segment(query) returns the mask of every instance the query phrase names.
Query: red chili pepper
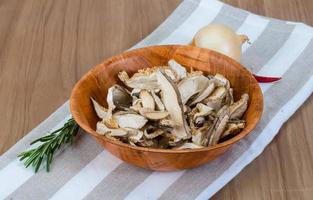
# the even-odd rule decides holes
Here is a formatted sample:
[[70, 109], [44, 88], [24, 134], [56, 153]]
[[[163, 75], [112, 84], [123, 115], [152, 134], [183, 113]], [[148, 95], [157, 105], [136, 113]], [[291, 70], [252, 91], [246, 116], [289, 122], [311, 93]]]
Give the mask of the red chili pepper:
[[253, 74], [253, 75], [258, 82], [263, 83], [270, 83], [275, 82], [281, 79], [281, 77], [270, 77], [260, 76]]

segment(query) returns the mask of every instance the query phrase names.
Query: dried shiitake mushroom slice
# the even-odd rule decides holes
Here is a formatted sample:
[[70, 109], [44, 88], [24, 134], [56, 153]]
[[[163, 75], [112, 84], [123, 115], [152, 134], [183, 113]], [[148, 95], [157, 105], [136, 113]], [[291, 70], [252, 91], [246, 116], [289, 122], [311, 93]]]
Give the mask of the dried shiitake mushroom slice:
[[118, 75], [119, 79], [127, 86], [130, 88], [145, 89], [154, 89], [158, 88], [158, 84], [155, 75], [155, 73], [146, 74], [144, 73], [139, 73], [139, 72], [135, 74], [130, 78], [126, 71], [120, 71]]
[[210, 80], [207, 87], [203, 90], [204, 91], [199, 92], [197, 96], [193, 98], [192, 103], [191, 101], [190, 105], [193, 105], [199, 102], [200, 102], [209, 96], [214, 90], [216, 86], [215, 87], [215, 82], [211, 80]]
[[204, 147], [193, 143], [187, 142], [183, 144], [172, 149], [178, 149], [176, 150], [183, 149], [195, 149], [202, 148]]
[[217, 86], [227, 87], [225, 88], [229, 89], [230, 88], [230, 84], [229, 80], [224, 77], [224, 76], [220, 74], [216, 74], [213, 78], [213, 79]]
[[172, 132], [175, 136], [179, 138], [184, 139], [188, 138], [187, 129], [186, 131], [185, 124], [183, 108], [183, 103], [182, 105], [180, 94], [177, 88], [170, 78], [169, 78], [164, 74], [160, 71], [158, 71], [157, 74], [157, 78], [161, 91], [162, 89], [161, 98], [167, 111], [168, 111], [171, 118], [175, 123], [176, 125], [173, 130]]
[[134, 110], [135, 112], [139, 112], [139, 111], [142, 107], [142, 101], [143, 100], [139, 99], [133, 97], [132, 106], [130, 106], [130, 109]]
[[116, 108], [121, 108], [119, 109], [128, 108], [131, 106], [132, 98], [129, 92], [124, 88], [116, 84], [114, 85], [108, 89], [107, 99], [109, 110], [111, 109], [113, 110]]
[[104, 119], [108, 116], [107, 115], [108, 109], [107, 109], [99, 104], [98, 102], [91, 97], [92, 102], [96, 113], [99, 118]]
[[142, 141], [144, 139], [142, 139], [144, 134], [143, 131], [136, 129], [129, 128], [125, 129], [128, 131], [128, 141], [133, 143], [134, 144], [135, 144]]
[[226, 127], [226, 129], [222, 135], [221, 134], [221, 138], [223, 138], [230, 135], [233, 135], [239, 132], [245, 127], [245, 123], [244, 122], [234, 123], [229, 122]]
[[242, 116], [246, 110], [248, 106], [249, 95], [247, 94], [243, 94], [241, 97], [241, 99], [233, 104], [229, 107], [230, 113], [230, 118], [233, 119], [237, 118], [238, 119], [242, 117]]
[[164, 118], [160, 120], [159, 119], [158, 125], [161, 127], [167, 127], [174, 128], [176, 125], [174, 121], [170, 119]]
[[143, 116], [138, 114], [126, 112], [124, 113], [117, 113], [113, 114], [113, 119], [118, 123], [119, 127], [123, 128], [127, 128], [140, 129], [149, 121]]
[[157, 111], [147, 108], [140, 108], [139, 111], [140, 114], [145, 117], [151, 120], [160, 120], [166, 118], [170, 113], [166, 111]]
[[204, 117], [214, 112], [213, 108], [201, 103], [198, 103], [196, 106], [197, 111], [194, 115], [194, 119], [198, 118], [199, 117]]
[[108, 127], [103, 123], [102, 122], [98, 122], [97, 125], [96, 130], [99, 134], [104, 135], [108, 134], [108, 135], [112, 136], [116, 136], [120, 137], [125, 136], [128, 134], [127, 130], [122, 128], [113, 129]]
[[211, 146], [217, 144], [219, 140], [225, 129], [229, 119], [229, 111], [227, 106], [225, 106], [219, 111], [217, 121], [215, 125], [212, 133], [210, 137], [210, 139], [208, 145]]
[[102, 106], [91, 98], [97, 116], [102, 119], [97, 125], [97, 132], [102, 135], [131, 145], [152, 148], [191, 149], [214, 145], [233, 136], [242, 130], [245, 126], [245, 120], [240, 120], [247, 108], [249, 97], [247, 94], [243, 94], [240, 100], [234, 103], [233, 90], [230, 86], [230, 82], [221, 74], [211, 75], [204, 76], [202, 71], [198, 71], [191, 69], [189, 72], [182, 66], [174, 60], [170, 60], [167, 66], [160, 66], [149, 68], [145, 68], [140, 70], [130, 77], [124, 70], [117, 75], [127, 87], [132, 89], [131, 92], [119, 85], [114, 85], [108, 89], [107, 99], [108, 109]]
[[216, 111], [217, 111], [222, 107], [225, 96], [226, 96], [227, 90], [225, 87], [221, 86], [219, 87], [217, 87], [210, 96], [203, 100], [204, 103], [208, 106], [212, 108]]
[[170, 60], [169, 59], [168, 64], [171, 70], [175, 73], [177, 81], [179, 81], [187, 76], [187, 72], [185, 68], [183, 67], [178, 63], [174, 60], [172, 60], [174, 59]]
[[193, 133], [192, 138], [192, 142], [200, 146], [202, 146], [204, 142], [204, 137], [206, 133], [210, 128], [211, 127], [209, 123], [205, 123], [204, 126], [198, 129]]
[[144, 136], [148, 139], [152, 139], [157, 137], [165, 133], [165, 131], [161, 129], [157, 129], [152, 131], [152, 132], [149, 133], [147, 128], [146, 130], [145, 128], [144, 132]]
[[155, 102], [153, 96], [146, 90], [141, 90], [139, 97], [140, 97], [143, 109], [144, 108], [148, 108], [152, 110], [155, 110]]
[[206, 89], [209, 84], [209, 79], [202, 75], [198, 75], [200, 76], [195, 76], [187, 77], [180, 81], [178, 85], [178, 89], [180, 94], [182, 103], [185, 104], [186, 104], [189, 99], [200, 92], [201, 92]]
[[165, 109], [165, 107], [163, 103], [159, 97], [159, 96], [156, 95], [155, 90], [154, 92], [152, 89], [151, 94], [154, 100], [157, 110], [162, 111], [166, 110]]

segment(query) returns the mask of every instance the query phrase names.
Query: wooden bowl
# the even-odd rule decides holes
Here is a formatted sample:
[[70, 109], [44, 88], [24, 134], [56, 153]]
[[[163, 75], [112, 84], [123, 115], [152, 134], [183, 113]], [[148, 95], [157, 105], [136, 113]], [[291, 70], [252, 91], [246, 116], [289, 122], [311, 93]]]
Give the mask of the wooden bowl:
[[[164, 171], [192, 168], [208, 162], [216, 158], [222, 154], [235, 143], [247, 135], [255, 128], [261, 117], [263, 109], [263, 97], [259, 85], [251, 73], [240, 64], [232, 59], [216, 52], [191, 46], [169, 45], [163, 46], [154, 46], [132, 50], [110, 58], [106, 60], [92, 69], [77, 83], [72, 92], [70, 100], [70, 106], [71, 112], [76, 122], [101, 145], [114, 155], [126, 162], [148, 169]], [[135, 147], [118, 141], [114, 141], [97, 134], [95, 130], [96, 124], [99, 120], [93, 108], [90, 97], [92, 97], [101, 104], [107, 106], [106, 101], [107, 89], [115, 83], [120, 83], [117, 76], [118, 72], [124, 70], [131, 74], [142, 68], [163, 65], [167, 65], [168, 59], [174, 59], [188, 69], [192, 67], [198, 70], [213, 74], [218, 73], [223, 74], [231, 83], [231, 85], [234, 89], [234, 97], [236, 101], [244, 93], [248, 93], [250, 97], [249, 106], [245, 114], [246, 126], [238, 135], [230, 139], [215, 146], [198, 149], [175, 150], [163, 149], [157, 149], [141, 147]]]

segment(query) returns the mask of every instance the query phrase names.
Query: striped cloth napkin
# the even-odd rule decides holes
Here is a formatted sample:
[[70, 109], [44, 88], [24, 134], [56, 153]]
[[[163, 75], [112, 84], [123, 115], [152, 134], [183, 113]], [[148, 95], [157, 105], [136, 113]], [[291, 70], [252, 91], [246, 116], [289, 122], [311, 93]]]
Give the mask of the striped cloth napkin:
[[282, 125], [299, 107], [311, 95], [313, 88], [313, 29], [301, 23], [289, 22], [262, 17], [230, 6], [215, 0], [186, 0], [171, 14], [169, 18], [144, 40], [137, 44], [134, 48], [159, 44], [188, 44], [197, 30], [207, 24], [212, 23], [221, 23], [231, 27], [239, 33], [249, 35], [252, 44], [243, 46], [243, 54], [242, 63], [253, 72], [261, 75], [282, 76], [283, 80], [275, 84], [261, 84], [265, 100], [265, 109], [263, 117], [256, 129], [247, 137], [236, 144], [221, 157], [209, 163], [194, 169], [167, 173], [148, 171], [128, 164], [113, 156], [101, 147], [86, 134], [79, 134], [75, 144], [56, 154], [55, 162], [50, 173], [42, 171], [35, 175], [32, 169], [26, 169], [16, 158], [16, 153], [28, 148], [31, 141], [49, 130], [53, 130], [60, 126], [70, 117], [68, 101], [48, 118], [21, 140], [0, 158], [0, 199], [125, 199], [192, 199], [208, 199], [241, 171], [248, 164], [259, 155], [276, 134]]

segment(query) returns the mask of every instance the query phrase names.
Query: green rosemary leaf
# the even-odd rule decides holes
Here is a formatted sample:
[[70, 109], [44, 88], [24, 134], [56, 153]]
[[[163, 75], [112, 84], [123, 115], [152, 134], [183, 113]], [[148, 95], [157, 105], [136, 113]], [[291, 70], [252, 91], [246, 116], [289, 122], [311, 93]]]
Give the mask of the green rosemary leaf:
[[58, 143], [60, 145], [64, 143], [64, 138], [65, 140], [66, 135], [68, 135], [68, 131], [66, 131], [66, 133], [61, 135], [59, 140]]
[[24, 163], [26, 167], [30, 166], [35, 160], [37, 157], [38, 155], [39, 157], [40, 153], [41, 152], [37, 151], [32, 154], [31, 155]]
[[55, 132], [53, 132], [46, 136], [44, 136], [35, 140], [30, 143], [30, 145], [32, 145], [38, 142], [44, 142], [42, 141], [48, 139], [48, 140], [53, 138], [54, 136], [55, 138], [55, 133], [59, 132], [60, 131], [63, 129], [61, 128], [57, 130], [56, 129], [57, 132], [53, 131]]
[[38, 147], [22, 152], [17, 155], [20, 159], [20, 161], [24, 162], [25, 167], [29, 167], [31, 164], [34, 169], [35, 173], [39, 170], [43, 160], [47, 161], [46, 162], [46, 171], [49, 172], [53, 158], [55, 152], [64, 144], [70, 143], [71, 145], [74, 138], [77, 134], [79, 127], [77, 123], [76, 123], [74, 119], [69, 119], [62, 127], [45, 136], [39, 138], [30, 143], [31, 145], [41, 141], [41, 143]]
[[32, 167], [36, 167], [40, 160], [41, 159], [43, 158], [39, 155], [39, 156], [35, 158], [34, 162], [32, 162]]
[[47, 146], [46, 144], [42, 151], [40, 155], [41, 157], [45, 157], [44, 156], [49, 149], [50, 147], [48, 142]]
[[31, 149], [31, 150], [17, 154], [19, 155], [16, 156], [20, 157], [20, 159], [27, 157], [35, 151], [35, 149]]
[[50, 165], [52, 160], [52, 156], [53, 154], [54, 153], [50, 152], [47, 157], [46, 164], [46, 171], [49, 172], [50, 170]]
[[21, 158], [18, 160], [22, 161], [26, 159], [26, 157], [27, 159], [29, 155], [24, 155], [22, 156], [18, 156]]
[[43, 157], [39, 157], [37, 163], [36, 161], [35, 169], [35, 173], [38, 172], [39, 168], [40, 168]]
[[40, 138], [33, 142], [31, 143], [33, 144], [37, 142], [43, 142], [48, 141], [54, 138], [55, 136], [55, 134], [50, 134], [44, 137]]

